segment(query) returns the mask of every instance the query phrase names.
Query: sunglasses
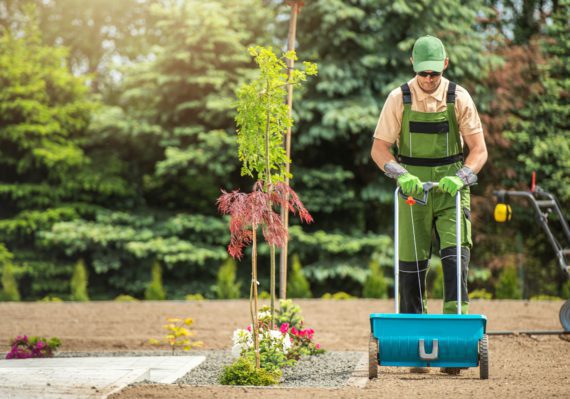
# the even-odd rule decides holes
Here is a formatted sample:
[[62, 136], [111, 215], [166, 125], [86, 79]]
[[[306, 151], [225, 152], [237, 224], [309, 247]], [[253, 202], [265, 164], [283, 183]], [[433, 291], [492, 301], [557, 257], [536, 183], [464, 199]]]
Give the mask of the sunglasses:
[[417, 74], [422, 77], [426, 77], [430, 76], [432, 77], [436, 77], [441, 75], [441, 72], [437, 72], [433, 71], [432, 72], [420, 71], [422, 72], [418, 72]]

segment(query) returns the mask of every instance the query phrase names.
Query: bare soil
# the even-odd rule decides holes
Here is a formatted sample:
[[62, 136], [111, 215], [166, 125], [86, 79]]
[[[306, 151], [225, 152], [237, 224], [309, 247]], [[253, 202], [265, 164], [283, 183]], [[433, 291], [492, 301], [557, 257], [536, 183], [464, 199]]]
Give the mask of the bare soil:
[[[365, 399], [403, 397], [440, 398], [444, 397], [511, 398], [570, 398], [570, 337], [554, 335], [549, 336], [535, 335], [531, 336], [490, 336], [490, 380], [479, 380], [479, 370], [475, 368], [464, 371], [457, 377], [449, 376], [432, 369], [429, 374], [410, 374], [407, 369], [380, 367], [378, 379], [369, 382], [364, 389], [352, 388], [331, 389], [305, 388], [198, 387], [185, 385], [142, 385], [130, 387], [115, 395], [112, 399], [157, 398], [228, 398], [289, 398], [293, 395], [299, 398], [361, 398]], [[196, 339], [204, 342], [203, 349], [230, 349], [233, 330], [248, 325], [249, 307], [246, 300], [225, 301], [178, 302], [174, 301], [125, 303], [109, 302], [69, 303], [0, 303], [0, 351], [7, 352], [9, 340], [17, 335], [26, 334], [60, 338], [63, 342], [62, 351], [95, 351], [148, 350], [157, 349], [146, 342], [151, 338], [160, 338], [164, 333], [162, 326], [167, 317], [193, 317]], [[316, 340], [327, 350], [368, 352], [369, 313], [388, 313], [393, 311], [392, 300], [351, 300], [347, 301], [297, 300], [303, 311], [306, 326], [314, 328]], [[557, 315], [563, 302], [489, 301], [472, 301], [470, 312], [486, 314], [488, 321], [488, 331], [521, 330], [561, 330]], [[429, 309], [435, 313], [441, 309], [441, 301], [431, 300]]]

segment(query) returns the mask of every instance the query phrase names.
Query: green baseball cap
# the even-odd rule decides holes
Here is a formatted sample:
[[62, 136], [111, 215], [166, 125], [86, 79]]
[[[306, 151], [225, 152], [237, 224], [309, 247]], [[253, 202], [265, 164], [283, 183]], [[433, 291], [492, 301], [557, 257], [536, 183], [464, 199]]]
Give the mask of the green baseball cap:
[[412, 53], [414, 72], [429, 71], [442, 72], [444, 68], [444, 62], [446, 58], [446, 52], [443, 43], [437, 38], [433, 36], [427, 35], [417, 39], [414, 45]]

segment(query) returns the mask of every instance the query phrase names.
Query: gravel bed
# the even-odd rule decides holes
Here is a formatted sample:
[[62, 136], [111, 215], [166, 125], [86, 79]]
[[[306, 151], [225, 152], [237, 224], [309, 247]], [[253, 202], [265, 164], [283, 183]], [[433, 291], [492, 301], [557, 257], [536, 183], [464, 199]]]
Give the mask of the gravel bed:
[[[283, 369], [282, 387], [339, 387], [345, 385], [354, 370], [356, 365], [364, 354], [360, 352], [327, 352], [321, 355], [304, 357], [297, 362], [295, 366]], [[178, 380], [176, 383], [194, 385], [219, 385], [218, 380], [224, 366], [231, 364], [233, 360], [230, 351], [193, 351], [194, 355], [205, 355], [206, 359], [202, 364]]]
[[[363, 352], [327, 352], [321, 355], [304, 357], [299, 360], [294, 367], [283, 368], [283, 375], [280, 387], [327, 387], [331, 388], [344, 386], [350, 377], [358, 362], [363, 357]], [[206, 360], [174, 383], [180, 384], [197, 385], [219, 385], [218, 380], [224, 366], [231, 364], [234, 360], [229, 350], [193, 350], [189, 352], [176, 351], [174, 356], [206, 356]], [[55, 357], [74, 357], [137, 356], [172, 356], [171, 351], [121, 351], [119, 352], [58, 352]], [[149, 381], [144, 381], [137, 384], [152, 383]]]
[[294, 368], [285, 369], [283, 376], [284, 382], [280, 385], [288, 387], [340, 387], [345, 385], [355, 368], [358, 362], [364, 354], [361, 352], [327, 352], [323, 355], [306, 357], [299, 360]]

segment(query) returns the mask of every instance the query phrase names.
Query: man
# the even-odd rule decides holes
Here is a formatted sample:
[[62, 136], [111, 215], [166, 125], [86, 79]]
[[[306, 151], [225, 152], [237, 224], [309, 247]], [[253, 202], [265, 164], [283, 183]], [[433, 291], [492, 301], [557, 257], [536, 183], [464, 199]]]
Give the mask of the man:
[[[476, 183], [478, 173], [488, 158], [481, 122], [474, 104], [468, 92], [464, 88], [442, 77], [449, 63], [443, 43], [438, 38], [431, 36], [422, 36], [415, 42], [410, 59], [416, 76], [408, 82], [390, 93], [382, 110], [375, 132], [371, 156], [388, 177], [395, 179], [405, 195], [421, 197], [423, 193], [422, 182], [434, 181], [439, 183], [439, 188], [430, 191], [427, 205], [409, 206], [401, 197], [399, 207], [399, 224], [400, 313], [426, 313], [425, 280], [431, 255], [431, 240], [433, 228], [439, 242], [444, 278], [444, 313], [457, 313], [455, 217], [455, 193], [461, 192], [462, 219], [461, 223], [462, 313], [468, 313], [467, 271], [472, 244], [470, 214], [470, 186]], [[398, 148], [397, 160], [391, 153], [390, 149], [396, 143]], [[465, 160], [463, 154], [463, 143], [469, 148], [469, 154]], [[442, 369], [441, 371], [458, 374], [458, 369]]]

